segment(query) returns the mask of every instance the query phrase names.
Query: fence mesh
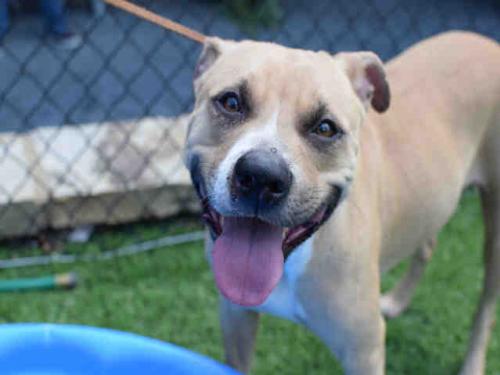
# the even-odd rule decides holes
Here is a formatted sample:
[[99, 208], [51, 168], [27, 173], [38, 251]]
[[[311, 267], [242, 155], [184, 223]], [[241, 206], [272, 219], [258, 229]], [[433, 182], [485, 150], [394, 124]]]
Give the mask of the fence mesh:
[[[164, 234], [200, 228], [199, 222], [185, 219], [177, 224], [156, 221], [118, 227], [119, 235], [103, 225], [95, 229], [92, 236], [96, 241], [82, 245], [67, 245], [70, 236], [86, 238], [86, 227], [70, 234], [59, 229], [95, 224], [125, 223], [137, 220], [163, 219], [175, 213], [193, 208], [180, 159], [168, 159], [182, 149], [182, 114], [189, 112], [193, 102], [192, 73], [201, 46], [108, 6], [94, 14], [86, 1], [68, 1], [66, 10], [70, 27], [82, 37], [81, 46], [71, 50], [62, 49], [46, 34], [43, 19], [37, 11], [37, 1], [10, 4], [11, 27], [1, 42], [0, 57], [0, 214], [2, 245], [0, 252], [2, 259], [70, 250], [74, 253], [98, 254], [125, 244], [157, 238]], [[500, 41], [500, 6], [498, 1], [447, 0], [431, 1], [409, 0], [353, 0], [231, 1], [199, 0], [195, 1], [135, 1], [140, 5], [208, 35], [234, 39], [250, 38], [273, 41], [289, 46], [331, 52], [362, 49], [376, 51], [385, 61], [423, 38], [451, 29], [472, 30]], [[167, 197], [162, 185], [172, 185]], [[116, 263], [118, 275], [122, 266]]]

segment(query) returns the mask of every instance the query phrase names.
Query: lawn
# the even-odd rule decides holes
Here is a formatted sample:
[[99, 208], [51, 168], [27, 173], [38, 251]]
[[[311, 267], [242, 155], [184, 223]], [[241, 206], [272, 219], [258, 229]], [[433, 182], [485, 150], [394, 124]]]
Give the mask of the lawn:
[[[217, 313], [217, 295], [211, 274], [204, 259], [202, 243], [198, 242], [99, 263], [81, 263], [0, 271], [1, 278], [36, 276], [54, 272], [77, 271], [81, 284], [73, 291], [58, 291], [0, 294], [0, 322], [21, 322], [28, 321], [85, 324], [130, 331], [172, 342], [221, 360], [223, 355]], [[481, 260], [482, 227], [478, 198], [475, 193], [467, 193], [462, 201], [458, 212], [440, 235], [437, 253], [427, 271], [410, 308], [403, 316], [388, 323], [387, 352], [388, 374], [455, 374], [463, 357], [472, 316], [479, 294], [482, 275]], [[265, 315], [260, 328], [253, 374], [324, 374], [341, 373], [339, 366], [319, 340], [300, 326]], [[138, 224], [118, 229], [98, 231], [87, 245], [71, 245], [70, 251], [98, 251], [98, 245], [108, 248], [135, 241], [138, 235], [145, 239], [201, 228], [196, 220], [187, 218], [174, 220], [159, 224]], [[488, 358], [488, 374], [500, 374], [500, 324], [493, 332]], [[384, 277], [384, 289], [392, 285], [404, 269], [404, 265]], [[4, 258], [9, 250], [5, 244], [0, 250], [0, 258]], [[21, 249], [15, 249], [20, 255], [25, 252]]]

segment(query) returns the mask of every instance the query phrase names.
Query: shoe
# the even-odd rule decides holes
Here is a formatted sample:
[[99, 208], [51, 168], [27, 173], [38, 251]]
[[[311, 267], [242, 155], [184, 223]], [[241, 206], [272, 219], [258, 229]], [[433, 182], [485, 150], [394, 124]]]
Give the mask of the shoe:
[[51, 38], [52, 42], [59, 48], [67, 50], [72, 50], [78, 48], [82, 44], [82, 40], [81, 36], [72, 32], [67, 32], [63, 33], [52, 33]]

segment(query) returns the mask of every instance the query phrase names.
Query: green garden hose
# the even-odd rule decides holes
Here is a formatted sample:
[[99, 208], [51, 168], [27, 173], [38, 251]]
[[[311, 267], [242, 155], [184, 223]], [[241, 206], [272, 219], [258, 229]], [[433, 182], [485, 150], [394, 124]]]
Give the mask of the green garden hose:
[[24, 291], [37, 290], [64, 289], [73, 289], [77, 284], [77, 277], [75, 273], [66, 273], [62, 274], [54, 275], [36, 278], [25, 278], [6, 280], [0, 280], [0, 292]]

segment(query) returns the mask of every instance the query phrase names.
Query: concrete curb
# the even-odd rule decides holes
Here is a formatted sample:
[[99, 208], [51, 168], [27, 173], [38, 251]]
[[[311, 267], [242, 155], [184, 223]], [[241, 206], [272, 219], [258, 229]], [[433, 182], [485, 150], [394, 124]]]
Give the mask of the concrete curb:
[[191, 186], [188, 173], [183, 165], [181, 152], [189, 120], [188, 115], [174, 118], [157, 117], [117, 123], [95, 123], [73, 126], [39, 128], [27, 133], [0, 133], [0, 238], [31, 234], [47, 228], [58, 229], [88, 224], [116, 224], [144, 218], [160, 218], [177, 214], [181, 212], [197, 212], [199, 207]]

